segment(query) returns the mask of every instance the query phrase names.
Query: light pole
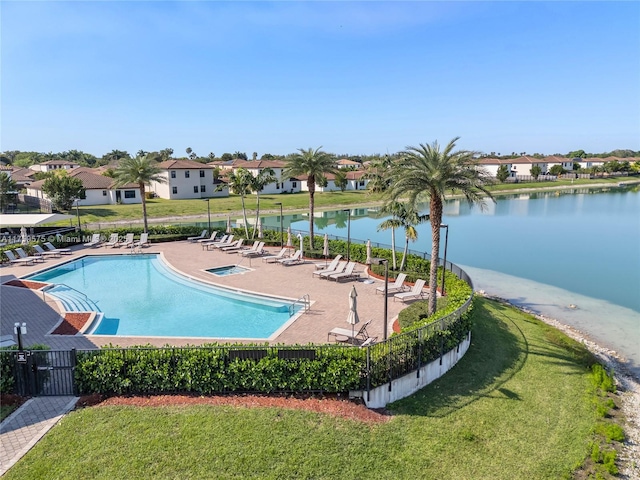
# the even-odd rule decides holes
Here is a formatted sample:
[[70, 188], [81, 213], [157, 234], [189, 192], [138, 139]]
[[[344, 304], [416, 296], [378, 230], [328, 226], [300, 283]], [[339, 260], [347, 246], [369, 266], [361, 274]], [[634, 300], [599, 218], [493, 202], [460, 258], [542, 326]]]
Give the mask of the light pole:
[[383, 340], [386, 340], [388, 336], [387, 330], [388, 330], [387, 324], [388, 310], [388, 263], [389, 263], [388, 259], [382, 258], [372, 258], [372, 263], [379, 265], [385, 264], [385, 277], [384, 300], [384, 307], [383, 322], [384, 320], [383, 329]]
[[442, 296], [445, 296], [445, 281], [446, 263], [447, 255], [448, 233], [448, 227], [450, 227], [446, 224], [442, 224], [441, 223], [440, 228], [446, 228], [445, 235], [444, 260], [443, 269], [442, 287], [442, 291], [441, 292]]
[[280, 247], [283, 248], [283, 206], [281, 202], [274, 203], [280, 207]]
[[347, 243], [347, 261], [350, 261], [350, 228], [351, 214], [351, 210], [349, 209], [344, 209], [343, 211], [348, 213], [348, 222]]
[[18, 351], [23, 351], [22, 334], [27, 334], [26, 323], [21, 323], [17, 322], [15, 323], [14, 324], [14, 331], [17, 335], [18, 345]]
[[208, 234], [211, 234], [211, 225], [210, 208], [210, 202], [209, 204], [210, 199], [208, 198], [205, 199], [205, 200], [207, 204], [208, 222]]

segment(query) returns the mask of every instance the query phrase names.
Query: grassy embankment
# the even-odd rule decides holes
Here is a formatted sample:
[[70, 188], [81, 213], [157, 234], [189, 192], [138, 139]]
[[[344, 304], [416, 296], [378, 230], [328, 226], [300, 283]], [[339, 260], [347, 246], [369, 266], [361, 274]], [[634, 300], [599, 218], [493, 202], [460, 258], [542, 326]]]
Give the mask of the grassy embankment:
[[529, 315], [489, 300], [479, 299], [474, 310], [473, 345], [458, 365], [444, 377], [410, 397], [389, 406], [394, 417], [386, 423], [370, 425], [316, 413], [273, 408], [245, 408], [202, 406], [180, 407], [91, 407], [72, 412], [5, 475], [6, 479], [147, 478], [359, 478], [507, 479], [522, 478], [549, 479], [570, 478], [570, 472], [583, 464], [596, 420], [593, 390], [587, 368], [591, 358], [584, 347]]
[[[176, 219], [181, 217], [198, 216], [202, 219], [207, 217], [207, 207], [202, 199], [186, 200], [168, 200], [155, 198], [147, 201], [148, 216], [150, 220], [168, 218]], [[105, 223], [119, 221], [141, 222], [141, 207], [138, 203], [127, 205], [111, 205], [79, 207], [80, 217], [83, 224]], [[379, 194], [372, 194], [366, 191], [348, 191], [344, 192], [320, 192], [315, 194], [315, 205], [317, 210], [328, 209], [333, 207], [363, 205], [374, 205], [382, 203], [383, 197]], [[565, 180], [554, 182], [503, 184], [494, 185], [490, 189], [494, 194], [509, 193], [515, 190], [532, 189], [550, 189], [572, 187], [582, 187], [599, 184], [616, 184], [622, 180], [634, 180], [626, 177], [589, 180]], [[273, 214], [280, 212], [275, 203], [282, 202], [284, 210], [290, 211], [294, 210], [307, 211], [309, 199], [307, 191], [294, 194], [261, 195], [260, 200], [261, 212]], [[242, 210], [240, 197], [235, 195], [225, 198], [212, 198], [209, 203], [212, 219], [231, 213], [236, 214]], [[248, 215], [255, 214], [255, 195], [245, 198]], [[76, 215], [75, 207], [70, 214]]]

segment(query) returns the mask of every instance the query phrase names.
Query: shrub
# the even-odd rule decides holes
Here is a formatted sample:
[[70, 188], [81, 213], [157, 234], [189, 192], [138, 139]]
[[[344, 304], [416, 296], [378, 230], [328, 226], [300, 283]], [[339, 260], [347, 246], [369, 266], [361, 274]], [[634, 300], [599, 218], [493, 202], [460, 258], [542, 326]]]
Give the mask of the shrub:
[[618, 424], [612, 423], [606, 423], [602, 422], [604, 423], [599, 423], [596, 427], [596, 433], [604, 437], [608, 443], [613, 441], [622, 442], [626, 439], [625, 438], [624, 430]]
[[595, 387], [605, 392], [615, 392], [616, 389], [613, 376], [607, 372], [603, 366], [599, 364], [594, 364], [591, 366], [592, 376], [592, 382]]

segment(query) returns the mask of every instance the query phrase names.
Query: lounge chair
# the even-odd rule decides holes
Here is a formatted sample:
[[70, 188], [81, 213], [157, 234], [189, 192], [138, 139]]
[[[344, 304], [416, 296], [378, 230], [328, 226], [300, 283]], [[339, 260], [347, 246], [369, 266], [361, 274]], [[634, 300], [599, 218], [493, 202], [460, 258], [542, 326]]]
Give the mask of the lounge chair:
[[244, 239], [241, 238], [234, 243], [230, 244], [232, 245], [220, 247], [220, 250], [225, 252], [226, 253], [235, 253], [241, 250], [242, 250], [243, 246]]
[[198, 243], [210, 242], [214, 242], [217, 240], [215, 240], [218, 233], [217, 231], [213, 231], [209, 237], [207, 238], [198, 239], [197, 242]]
[[279, 263], [284, 266], [289, 266], [301, 263], [305, 262], [304, 261], [302, 257], [302, 252], [301, 250], [297, 250], [291, 257], [278, 260], [276, 261]]
[[427, 282], [422, 279], [417, 279], [416, 283], [411, 290], [407, 292], [397, 293], [394, 296], [394, 300], [399, 299], [403, 301], [403, 302], [407, 300], [411, 300], [424, 297], [423, 288]]
[[211, 246], [215, 244], [222, 243], [226, 242], [229, 237], [230, 236], [225, 234], [218, 240], [210, 240], [208, 239], [204, 242], [199, 242], [204, 250], [205, 246], [208, 250], [209, 246]]
[[325, 277], [330, 280], [334, 280], [337, 282], [344, 280], [352, 280], [356, 279], [360, 277], [360, 272], [354, 272], [356, 266], [356, 262], [349, 262], [343, 272], [331, 274]]
[[199, 236], [195, 236], [189, 237], [186, 239], [190, 242], [194, 242], [202, 240], [206, 240], [207, 229], [204, 229]]
[[344, 271], [348, 263], [347, 261], [340, 261], [334, 270], [329, 270], [322, 272], [313, 272], [313, 273], [318, 275], [319, 278], [325, 278], [332, 274], [341, 273]]
[[15, 342], [12, 335], [3, 335], [1, 336], [0, 337], [0, 348], [7, 348], [18, 344]]
[[92, 235], [92, 238], [90, 242], [84, 244], [85, 247], [95, 247], [100, 246], [101, 242], [99, 233], [97, 233]]
[[70, 248], [57, 248], [52, 244], [49, 242], [45, 242], [44, 245], [49, 251], [54, 252], [59, 252], [59, 253], [68, 255], [72, 253]]
[[285, 255], [287, 254], [288, 250], [287, 248], [282, 248], [280, 252], [278, 253], [279, 254], [266, 256], [262, 258], [263, 262], [270, 263], [274, 263], [282, 259], [286, 258]]
[[221, 249], [235, 245], [237, 241], [234, 242], [234, 234], [229, 234], [231, 235], [227, 235], [226, 240], [220, 241], [221, 242], [204, 243], [202, 244], [207, 246], [207, 249], [210, 249], [210, 247]]
[[[406, 273], [400, 273], [396, 278], [393, 284], [387, 286], [387, 294], [393, 293], [397, 293], [405, 291], [404, 281], [406, 277]], [[376, 294], [379, 292], [384, 294], [385, 290], [385, 286], [381, 286], [376, 288]]]
[[121, 243], [126, 247], [133, 247], [134, 243], [134, 234], [132, 233], [127, 233], [125, 236], [125, 240]]
[[[361, 342], [365, 342], [371, 337], [367, 332], [366, 328], [371, 324], [372, 320], [363, 323], [359, 329], [355, 330], [350, 329], [346, 328], [341, 328], [337, 327], [332, 329], [328, 334], [327, 341], [330, 341], [331, 337], [334, 337], [335, 341], [344, 342], [354, 343]], [[338, 338], [340, 337], [347, 337], [345, 338]]]
[[148, 233], [142, 233], [139, 241], [133, 243], [133, 247], [145, 247], [150, 245], [150, 243], [148, 239]]
[[[322, 273], [329, 271], [334, 271], [343, 255], [338, 254], [332, 261], [332, 262], [327, 265], [323, 265], [323, 268], [315, 271], [316, 272], [312, 272], [312, 276], [318, 275], [318, 276]], [[318, 264], [316, 264], [316, 269], [318, 266]]]
[[40, 245], [37, 244], [32, 246], [36, 252], [36, 255], [44, 257], [48, 256], [59, 257], [61, 256], [61, 252], [48, 250], [50, 251], [48, 251], [43, 249]]
[[42, 256], [31, 256], [27, 255], [25, 251], [21, 248], [16, 248], [15, 251], [21, 259], [33, 258], [35, 261], [39, 261], [44, 262], [44, 257]]
[[119, 244], [119, 237], [117, 233], [112, 233], [110, 236], [109, 241], [105, 242], [105, 247], [109, 246], [113, 248], [121, 246]]
[[242, 256], [249, 257], [251, 257], [260, 256], [264, 254], [264, 246], [265, 242], [258, 242], [257, 246], [254, 248], [246, 250], [239, 252]]
[[5, 254], [12, 264], [17, 263], [21, 263], [25, 265], [32, 264], [34, 264], [36, 260], [36, 257], [28, 257], [24, 258], [16, 257], [16, 255], [10, 250], [5, 250]]

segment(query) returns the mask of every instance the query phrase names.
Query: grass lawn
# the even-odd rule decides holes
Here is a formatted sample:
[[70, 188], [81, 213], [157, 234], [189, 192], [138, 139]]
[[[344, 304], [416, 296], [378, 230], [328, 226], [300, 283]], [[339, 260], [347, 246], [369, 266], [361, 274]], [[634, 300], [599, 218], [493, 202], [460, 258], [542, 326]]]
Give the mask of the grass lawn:
[[460, 363], [447, 375], [412, 396], [389, 406], [394, 415], [388, 423], [366, 424], [311, 412], [271, 408], [245, 408], [202, 406], [178, 407], [91, 407], [72, 412], [5, 475], [5, 479], [152, 478], [269, 478], [492, 479], [549, 479], [570, 478], [570, 472], [581, 464], [588, 453], [588, 445], [596, 418], [586, 365], [591, 357], [582, 346], [530, 316], [488, 300], [479, 298], [475, 308], [472, 346]]

